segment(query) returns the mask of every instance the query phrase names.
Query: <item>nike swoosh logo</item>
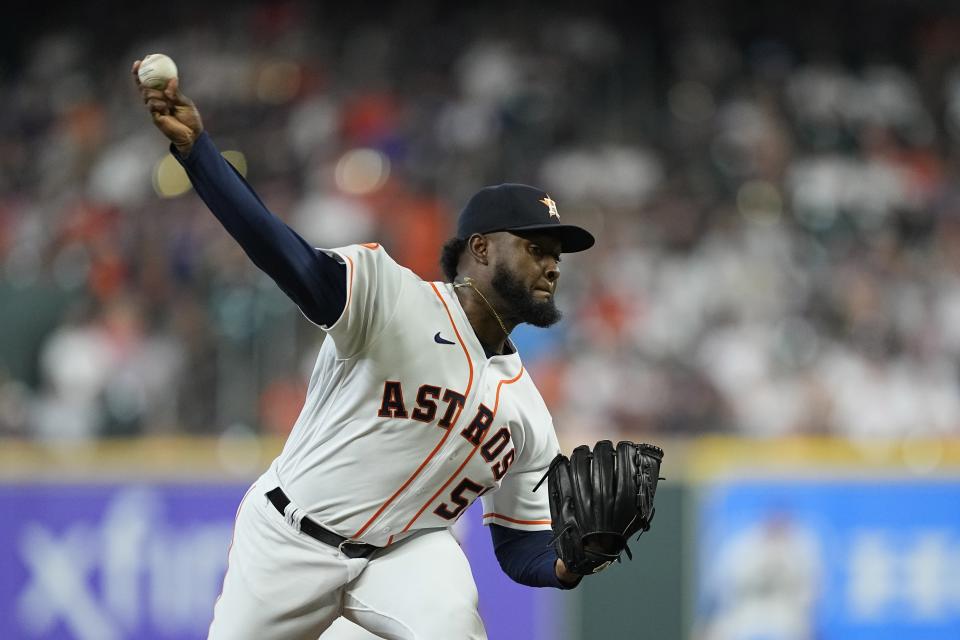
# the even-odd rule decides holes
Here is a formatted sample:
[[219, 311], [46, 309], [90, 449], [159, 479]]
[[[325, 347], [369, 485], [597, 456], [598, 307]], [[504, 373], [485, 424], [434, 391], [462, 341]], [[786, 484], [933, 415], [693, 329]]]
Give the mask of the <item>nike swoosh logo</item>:
[[446, 339], [441, 336], [440, 332], [437, 332], [434, 337], [434, 341], [439, 344], [448, 344], [450, 345], [455, 344], [454, 342]]

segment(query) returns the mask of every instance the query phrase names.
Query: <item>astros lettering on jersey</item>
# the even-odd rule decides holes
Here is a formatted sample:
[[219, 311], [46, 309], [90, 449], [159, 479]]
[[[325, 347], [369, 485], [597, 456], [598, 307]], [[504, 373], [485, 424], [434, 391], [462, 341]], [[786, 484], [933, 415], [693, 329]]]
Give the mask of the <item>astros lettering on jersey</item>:
[[328, 251], [347, 266], [347, 301], [343, 314], [332, 326], [324, 327], [331, 339], [323, 342], [313, 371], [305, 404], [283, 450], [265, 474], [266, 486], [282, 486], [294, 504], [326, 527], [346, 537], [379, 546], [390, 545], [417, 530], [450, 526], [476, 498], [483, 496], [484, 521], [527, 530], [550, 529], [550, 512], [546, 492], [531, 491], [560, 449], [549, 412], [517, 353], [487, 357], [460, 305], [452, 284], [423, 281], [408, 269], [396, 264], [379, 244], [354, 245]]

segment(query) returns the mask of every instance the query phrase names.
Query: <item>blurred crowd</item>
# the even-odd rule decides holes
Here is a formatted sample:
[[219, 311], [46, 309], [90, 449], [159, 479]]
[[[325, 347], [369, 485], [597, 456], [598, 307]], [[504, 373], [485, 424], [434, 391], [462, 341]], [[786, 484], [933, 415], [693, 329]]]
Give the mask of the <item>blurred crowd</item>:
[[340, 15], [305, 2], [231, 4], [229, 12], [184, 5], [166, 26], [142, 22], [106, 36], [75, 25], [50, 25], [2, 65], [0, 83], [7, 107], [0, 134], [0, 435], [56, 440], [166, 433], [285, 433], [295, 420], [321, 335], [248, 260], [179, 177], [130, 82], [131, 61], [158, 50], [178, 61], [183, 90], [199, 104], [208, 130], [273, 211], [318, 247], [376, 240], [423, 277], [439, 280], [438, 253], [467, 197], [483, 185], [509, 181], [538, 184], [557, 201], [562, 219], [586, 225], [599, 239], [594, 250], [563, 257], [560, 303], [566, 319], [548, 332], [521, 327], [514, 337], [563, 434], [631, 437], [732, 432], [757, 437], [804, 434], [899, 438], [960, 436], [960, 190], [956, 189], [960, 135], [960, 21], [944, 14], [875, 3], [851, 17], [828, 11], [798, 23], [791, 14], [729, 1], [707, 10], [690, 1], [653, 9], [641, 20], [615, 10], [556, 10], [534, 4], [483, 9], [412, 3], [378, 13]]

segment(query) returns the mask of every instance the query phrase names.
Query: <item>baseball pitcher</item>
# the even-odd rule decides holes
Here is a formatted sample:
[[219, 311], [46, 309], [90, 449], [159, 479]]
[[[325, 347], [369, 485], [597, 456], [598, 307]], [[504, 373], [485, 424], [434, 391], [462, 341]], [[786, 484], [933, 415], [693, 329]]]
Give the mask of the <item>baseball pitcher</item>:
[[618, 559], [630, 536], [649, 528], [662, 451], [649, 445], [600, 443], [577, 448], [569, 459], [561, 454], [551, 416], [508, 334], [521, 322], [547, 328], [561, 318], [554, 299], [560, 276], [560, 254], [587, 250], [595, 242], [588, 230], [561, 223], [556, 203], [542, 190], [514, 183], [484, 188], [470, 199], [460, 214], [456, 235], [442, 249], [441, 262], [448, 282], [426, 282], [393, 260], [381, 245], [365, 244], [317, 250], [267, 210], [249, 185], [219, 154], [194, 104], [182, 94], [175, 78], [159, 89], [139, 85], [136, 61], [132, 72], [148, 111], [207, 206], [258, 267], [268, 274], [310, 320], [328, 334], [317, 357], [303, 408], [282, 451], [250, 489], [239, 506], [222, 593], [215, 606], [210, 639], [315, 639], [341, 615], [380, 637], [400, 639], [474, 639], [487, 637], [477, 610], [477, 592], [467, 561], [449, 528], [479, 496], [500, 565], [513, 580], [534, 587], [569, 588]]

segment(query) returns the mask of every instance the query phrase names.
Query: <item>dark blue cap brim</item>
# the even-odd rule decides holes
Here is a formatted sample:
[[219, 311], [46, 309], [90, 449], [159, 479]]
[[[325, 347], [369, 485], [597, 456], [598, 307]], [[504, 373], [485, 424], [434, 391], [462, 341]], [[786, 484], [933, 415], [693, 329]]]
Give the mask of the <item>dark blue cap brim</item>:
[[503, 230], [510, 232], [539, 232], [556, 237], [561, 241], [561, 253], [571, 253], [583, 251], [592, 247], [595, 242], [594, 236], [586, 230], [575, 225], [559, 224], [537, 224], [513, 227]]
[[512, 182], [483, 188], [471, 197], [461, 212], [457, 226], [457, 238], [466, 239], [473, 233], [512, 232], [534, 232], [548, 234], [560, 240], [562, 252], [569, 253], [582, 251], [594, 245], [595, 239], [587, 230], [574, 225], [560, 224], [556, 205], [545, 191], [526, 185]]

